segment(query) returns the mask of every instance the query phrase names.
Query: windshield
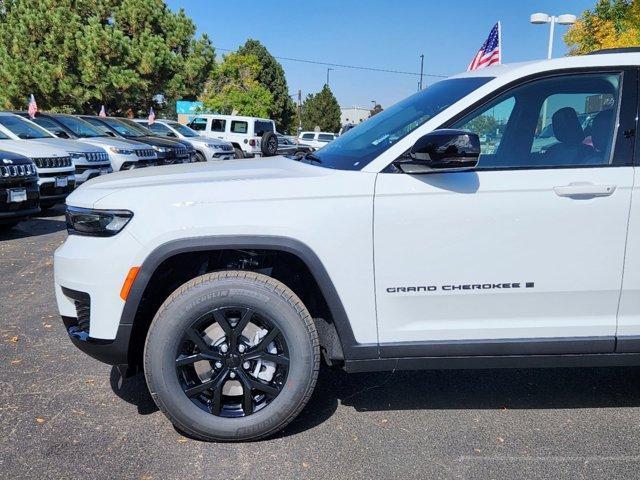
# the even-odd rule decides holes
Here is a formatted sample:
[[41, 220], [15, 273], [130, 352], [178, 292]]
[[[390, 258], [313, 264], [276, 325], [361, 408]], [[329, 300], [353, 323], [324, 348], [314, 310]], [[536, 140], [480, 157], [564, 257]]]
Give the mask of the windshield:
[[101, 120], [114, 130], [119, 134], [123, 136], [130, 137], [137, 137], [146, 136], [147, 134], [136, 129], [135, 129], [127, 124], [125, 124], [123, 120], [112, 118], [107, 117], [103, 117]]
[[141, 135], [148, 136], [155, 136], [156, 134], [141, 124], [132, 120], [123, 118], [119, 119], [122, 123], [126, 124], [126, 126], [137, 132]]
[[470, 77], [464, 78], [443, 80], [405, 99], [353, 128], [314, 153], [314, 159], [324, 167], [346, 170], [360, 170], [386, 150], [430, 119], [473, 91], [485, 84], [494, 77]]
[[177, 131], [185, 137], [197, 137], [199, 136], [198, 132], [197, 132], [190, 128], [177, 122], [167, 122], [168, 127], [169, 126], [173, 129]]
[[55, 119], [71, 131], [77, 136], [83, 138], [105, 137], [106, 135], [84, 120], [70, 116], [63, 115], [59, 116], [54, 116]]
[[0, 124], [22, 139], [32, 139], [51, 138], [55, 138], [54, 136], [42, 128], [20, 117], [12, 115], [2, 115], [0, 118]]

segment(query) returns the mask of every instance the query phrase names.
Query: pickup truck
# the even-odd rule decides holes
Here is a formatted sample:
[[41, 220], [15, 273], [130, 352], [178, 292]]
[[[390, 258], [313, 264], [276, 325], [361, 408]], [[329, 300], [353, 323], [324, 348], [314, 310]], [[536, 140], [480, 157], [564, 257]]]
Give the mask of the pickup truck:
[[[178, 429], [196, 438], [220, 441], [256, 440], [281, 430], [301, 411], [314, 389], [321, 361], [354, 372], [408, 369], [640, 365], [640, 201], [635, 169], [640, 157], [637, 134], [640, 52], [632, 50], [489, 67], [444, 79], [374, 116], [317, 151], [296, 159], [279, 156], [123, 172], [91, 180], [67, 198], [69, 237], [55, 254], [55, 289], [59, 310], [72, 342], [90, 355], [109, 364], [143, 369], [153, 400]], [[542, 148], [534, 140], [551, 123], [554, 138]], [[586, 113], [593, 117], [587, 133], [579, 119]]]

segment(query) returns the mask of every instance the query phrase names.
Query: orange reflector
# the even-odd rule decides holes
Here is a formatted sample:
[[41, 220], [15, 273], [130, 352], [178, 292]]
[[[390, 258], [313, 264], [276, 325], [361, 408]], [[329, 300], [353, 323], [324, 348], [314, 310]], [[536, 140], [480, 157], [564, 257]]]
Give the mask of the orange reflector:
[[132, 286], [135, 280], [140, 269], [140, 267], [132, 267], [129, 271], [127, 275], [121, 290], [120, 295], [121, 299], [126, 301], [129, 294]]

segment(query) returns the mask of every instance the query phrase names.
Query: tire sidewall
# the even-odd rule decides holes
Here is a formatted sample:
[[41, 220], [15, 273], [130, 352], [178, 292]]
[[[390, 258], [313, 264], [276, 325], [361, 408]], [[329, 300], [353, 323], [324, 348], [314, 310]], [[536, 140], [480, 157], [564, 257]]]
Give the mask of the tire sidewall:
[[[304, 399], [314, 371], [314, 348], [307, 329], [299, 313], [283, 298], [256, 283], [241, 279], [224, 278], [196, 285], [179, 296], [159, 312], [150, 329], [145, 349], [145, 369], [150, 390], [174, 423], [188, 432], [218, 440], [241, 440], [263, 436], [278, 429], [286, 422]], [[280, 394], [261, 410], [243, 418], [229, 418], [217, 417], [202, 410], [185, 395], [180, 385], [176, 374], [175, 361], [177, 349], [184, 330], [202, 315], [216, 308], [225, 306], [246, 306], [265, 316], [279, 328], [288, 346], [290, 363], [286, 383]]]

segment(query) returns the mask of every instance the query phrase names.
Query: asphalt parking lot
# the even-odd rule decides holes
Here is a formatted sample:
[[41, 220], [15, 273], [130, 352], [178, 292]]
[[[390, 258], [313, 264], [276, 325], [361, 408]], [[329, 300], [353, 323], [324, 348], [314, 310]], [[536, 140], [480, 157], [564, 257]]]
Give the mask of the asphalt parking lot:
[[128, 380], [119, 387], [117, 372], [77, 351], [69, 342], [57, 314], [52, 287], [52, 253], [66, 236], [61, 208], [25, 223], [0, 237], [0, 274], [3, 298], [0, 322], [0, 478], [124, 478], [149, 479], [200, 478], [224, 479], [353, 478], [542, 478], [638, 478], [640, 463], [640, 368], [413, 372], [348, 375], [338, 370], [324, 369], [312, 400], [300, 416], [277, 437], [257, 443], [219, 444], [199, 442], [180, 435], [154, 406], [141, 375]]

